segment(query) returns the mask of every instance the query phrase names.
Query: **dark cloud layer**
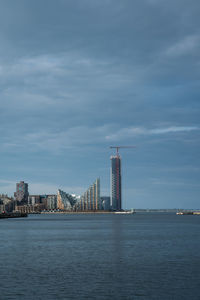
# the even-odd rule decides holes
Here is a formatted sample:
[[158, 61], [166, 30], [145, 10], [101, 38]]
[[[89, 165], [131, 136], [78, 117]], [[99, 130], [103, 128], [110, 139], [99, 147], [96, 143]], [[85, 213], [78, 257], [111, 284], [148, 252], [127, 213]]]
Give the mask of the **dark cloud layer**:
[[[199, 99], [200, 67], [199, 1], [127, 0], [122, 1], [110, 0], [84, 0], [70, 1], [64, 0], [52, 1], [2, 0], [0, 6], [0, 116], [1, 156], [0, 163], [5, 173], [2, 177], [3, 182], [18, 180], [24, 177], [33, 182], [43, 181], [47, 187], [51, 184], [75, 187], [77, 181], [78, 191], [82, 183], [86, 188], [93, 176], [101, 175], [103, 188], [109, 189], [109, 158], [108, 147], [110, 143], [139, 144], [139, 149], [134, 160], [126, 153], [131, 165], [127, 168], [126, 189], [125, 194], [131, 207], [132, 194], [136, 207], [146, 207], [150, 196], [153, 206], [172, 206], [170, 199], [184, 199], [184, 206], [190, 206], [185, 195], [191, 194], [195, 206], [199, 193], [199, 173], [195, 171], [199, 166], [199, 156], [196, 150], [199, 146]], [[168, 197], [163, 196], [170, 185], [175, 182]], [[162, 170], [170, 166], [178, 171], [172, 171], [167, 174]], [[187, 186], [187, 193], [181, 193], [181, 186]], [[137, 176], [131, 179], [134, 168], [137, 168]], [[66, 170], [66, 164], [71, 171], [71, 177]], [[151, 166], [151, 174], [144, 166]], [[52, 172], [48, 171], [51, 160]], [[88, 176], [83, 172], [87, 166]], [[177, 200], [177, 206], [182, 200]]]

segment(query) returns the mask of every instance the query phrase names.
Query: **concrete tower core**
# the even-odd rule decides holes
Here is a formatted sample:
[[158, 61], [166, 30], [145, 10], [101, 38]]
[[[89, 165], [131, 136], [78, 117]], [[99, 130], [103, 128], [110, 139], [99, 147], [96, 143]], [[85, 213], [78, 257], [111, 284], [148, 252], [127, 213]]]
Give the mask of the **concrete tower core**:
[[114, 156], [111, 156], [111, 169], [110, 180], [110, 184], [111, 192], [110, 190], [111, 196], [111, 207], [113, 210], [120, 211], [122, 208], [121, 189], [121, 157], [118, 155]]

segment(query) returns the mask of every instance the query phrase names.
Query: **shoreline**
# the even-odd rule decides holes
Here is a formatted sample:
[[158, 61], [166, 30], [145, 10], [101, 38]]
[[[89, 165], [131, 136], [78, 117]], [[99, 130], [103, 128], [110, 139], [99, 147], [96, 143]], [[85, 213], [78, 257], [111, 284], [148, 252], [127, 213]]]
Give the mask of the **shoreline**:
[[57, 211], [53, 212], [49, 211], [45, 212], [41, 212], [41, 214], [115, 214], [115, 212], [105, 211], [59, 211], [61, 212]]
[[26, 213], [0, 213], [0, 219], [15, 218], [28, 217], [28, 214]]

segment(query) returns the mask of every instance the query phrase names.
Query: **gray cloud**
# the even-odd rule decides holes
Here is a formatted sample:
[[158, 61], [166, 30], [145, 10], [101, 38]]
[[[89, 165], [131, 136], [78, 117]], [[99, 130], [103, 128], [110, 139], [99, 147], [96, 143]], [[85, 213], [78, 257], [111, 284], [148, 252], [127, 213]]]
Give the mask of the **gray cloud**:
[[[17, 172], [32, 177], [29, 170], [34, 169], [32, 159], [38, 167], [39, 173], [47, 175], [40, 166], [43, 162], [45, 152], [47, 161], [56, 157], [52, 173], [59, 174], [57, 165], [62, 165], [65, 160], [65, 152], [71, 155], [72, 165], [76, 165], [75, 149], [79, 149], [82, 155], [87, 157], [89, 151], [95, 153], [100, 146], [99, 161], [95, 167], [88, 158], [87, 164], [88, 172], [95, 174], [97, 167], [98, 171], [104, 159], [101, 153], [102, 149], [109, 146], [112, 141], [145, 143], [151, 148], [156, 157], [152, 154], [147, 157], [144, 150], [137, 158], [139, 162], [143, 153], [146, 164], [157, 159], [166, 140], [173, 148], [174, 166], [178, 167], [186, 162], [191, 167], [198, 166], [199, 160], [195, 151], [199, 146], [199, 115], [200, 111], [199, 98], [200, 58], [199, 1], [177, 0], [173, 1], [155, 0], [134, 1], [130, 0], [119, 1], [111, 0], [81, 0], [73, 1], [57, 0], [41, 1], [21, 0], [16, 2], [3, 0], [0, 4], [0, 136], [1, 165], [7, 178]], [[164, 157], [159, 160], [159, 164], [170, 163], [172, 155], [166, 152]], [[183, 141], [191, 158], [186, 155], [177, 141]], [[66, 186], [64, 182], [65, 167], [63, 165], [62, 174], [58, 179]], [[84, 169], [83, 162], [79, 161], [80, 169]], [[180, 152], [184, 154], [181, 161]], [[46, 162], [44, 169], [50, 164]], [[35, 176], [39, 176], [36, 169]], [[145, 177], [144, 173], [141, 185]], [[68, 186], [73, 186], [72, 182]]]
[[[168, 140], [170, 140], [169, 134], [176, 134], [176, 138], [178, 138], [177, 134], [184, 133], [186, 134], [190, 132], [199, 130], [199, 127], [193, 126], [174, 126], [163, 128], [158, 128], [150, 129], [142, 127], [134, 127], [122, 128], [119, 130], [114, 126], [108, 124], [106, 125], [93, 127], [85, 126], [77, 126], [69, 128], [66, 130], [59, 131], [57, 130], [47, 130], [33, 131], [27, 132], [19, 138], [18, 134], [15, 138], [15, 134], [13, 135], [11, 140], [6, 138], [2, 141], [1, 145], [2, 145], [1, 151], [27, 151], [27, 146], [30, 151], [41, 151], [57, 153], [61, 152], [66, 151], [66, 149], [70, 150], [84, 146], [85, 147], [95, 145], [98, 147], [98, 145], [108, 144], [113, 141], [124, 141], [129, 140], [132, 138], [136, 138], [152, 136], [157, 136], [168, 135]], [[185, 139], [185, 135], [182, 138], [183, 141]]]
[[193, 126], [170, 126], [172, 127], [162, 128], [158, 128], [150, 129], [138, 127], [134, 127], [124, 128], [120, 129], [119, 131], [107, 136], [106, 137], [107, 140], [116, 140], [125, 139], [142, 135], [160, 135], [172, 133], [187, 132], [198, 130], [200, 129], [199, 127]]

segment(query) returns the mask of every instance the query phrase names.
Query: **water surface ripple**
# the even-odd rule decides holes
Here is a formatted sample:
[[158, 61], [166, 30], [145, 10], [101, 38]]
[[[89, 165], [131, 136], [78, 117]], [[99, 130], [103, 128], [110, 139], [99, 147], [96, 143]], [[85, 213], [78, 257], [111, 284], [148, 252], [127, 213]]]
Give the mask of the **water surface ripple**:
[[0, 300], [47, 299], [117, 299], [190, 299], [195, 300], [200, 298], [199, 288], [200, 284], [200, 216], [179, 216], [169, 213], [138, 213], [134, 215], [105, 215], [101, 214], [71, 215], [31, 215], [27, 218], [0, 220]]

